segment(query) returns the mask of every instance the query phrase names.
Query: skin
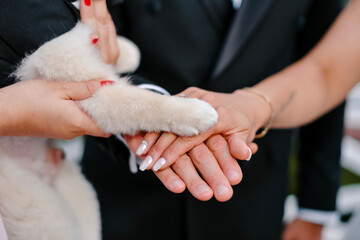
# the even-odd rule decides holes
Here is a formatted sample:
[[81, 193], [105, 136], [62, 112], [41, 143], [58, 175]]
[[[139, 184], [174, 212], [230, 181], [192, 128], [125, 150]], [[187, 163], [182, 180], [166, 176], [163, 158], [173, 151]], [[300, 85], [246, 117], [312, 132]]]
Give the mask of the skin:
[[10, 86], [0, 89], [0, 111], [4, 117], [0, 118], [0, 136], [33, 136], [51, 138], [56, 138], [68, 140], [85, 134], [102, 137], [108, 137], [78, 106], [75, 101], [85, 99], [91, 97], [94, 92], [102, 86], [99, 80], [78, 83], [72, 82], [59, 82], [39, 80], [29, 80], [16, 83]]
[[[297, 219], [288, 225], [287, 225], [282, 235], [282, 240], [321, 240], [322, 225], [310, 223], [299, 219]], [[306, 231], [303, 230], [306, 229]]]
[[[254, 90], [269, 98], [275, 114], [272, 125], [273, 128], [289, 128], [299, 126], [312, 121], [342, 102], [352, 87], [360, 80], [360, 44], [358, 44], [360, 37], [360, 31], [357, 26], [360, 22], [360, 0], [354, 0], [343, 12], [323, 39], [306, 57], [277, 74], [272, 76], [253, 87]], [[195, 97], [210, 103], [217, 111], [219, 115], [218, 123], [207, 132], [194, 137], [170, 137], [163, 134], [160, 138], [150, 133], [143, 138], [151, 143], [151, 150], [147, 151], [158, 159], [162, 157], [166, 159], [166, 163], [163, 168], [173, 165], [177, 158], [205, 141], [214, 134], [222, 135], [226, 139], [232, 156], [239, 159], [246, 159], [247, 145], [252, 142], [256, 131], [261, 127], [266, 126], [271, 114], [271, 109], [269, 105], [263, 98], [252, 92], [240, 89], [231, 94], [216, 93], [196, 88], [190, 88], [181, 93], [188, 97]], [[161, 144], [153, 143], [156, 138]]]
[[[177, 193], [183, 192], [187, 188], [197, 198], [204, 201], [208, 200], [214, 196], [218, 201], [225, 201], [231, 198], [233, 193], [231, 185], [238, 184], [242, 178], [242, 172], [235, 158], [229, 154], [229, 147], [226, 140], [220, 134], [209, 138], [206, 142], [199, 144], [188, 152], [178, 156], [178, 161], [171, 166], [165, 167], [155, 173], [156, 175], [170, 191]], [[92, 37], [98, 38], [96, 45], [101, 52], [101, 55], [104, 62], [114, 64], [119, 54], [121, 54], [117, 48], [115, 37], [115, 27], [107, 9], [105, 0], [93, 0], [89, 6], [85, 4], [85, 0], [81, 0], [80, 5], [80, 9], [81, 19], [83, 23], [91, 25], [95, 31]], [[130, 149], [135, 152], [143, 137], [139, 134], [136, 136], [125, 136], [128, 141]], [[155, 142], [157, 134], [153, 133]], [[197, 170], [201, 173], [202, 177], [198, 174]], [[247, 156], [250, 152], [246, 150]]]
[[[272, 126], [274, 128], [289, 128], [299, 126], [310, 122], [322, 115], [342, 102], [350, 90], [360, 80], [360, 30], [358, 26], [360, 22], [360, 0], [354, 0], [343, 12], [320, 43], [303, 59], [277, 74], [252, 87], [256, 91], [270, 99], [275, 113], [275, 117]], [[256, 94], [242, 90], [238, 90], [231, 94], [212, 93], [204, 90], [191, 88], [182, 93], [189, 97], [197, 97], [212, 104], [219, 113], [219, 123], [207, 132], [198, 136], [187, 138], [175, 137], [167, 137], [168, 142], [157, 136], [145, 135], [144, 138], [151, 142], [157, 139], [162, 144], [152, 143], [148, 153], [159, 157], [164, 157], [167, 161], [164, 167], [173, 164], [179, 156], [205, 141], [214, 134], [221, 135], [226, 139], [232, 156], [240, 158], [239, 151], [244, 153], [246, 144], [251, 142], [254, 138], [254, 132], [266, 124], [271, 114], [271, 109], [268, 103]], [[285, 228], [283, 239], [287, 240], [294, 239], [320, 239], [322, 226], [297, 219]], [[240, 104], [250, 98], [249, 94], [254, 95], [252, 101], [245, 105]], [[237, 148], [239, 152], [233, 150]]]
[[[182, 92], [187, 97], [195, 97], [208, 102], [216, 109], [219, 115], [219, 122], [207, 132], [193, 137], [179, 137], [169, 133], [140, 133], [135, 136], [126, 136], [129, 147], [134, 153], [144, 138], [148, 143], [148, 147], [140, 157], [144, 159], [149, 154], [155, 161], [146, 168], [151, 169], [156, 161], [162, 157], [166, 159], [166, 163], [155, 173], [168, 189], [176, 193], [182, 192], [186, 188], [197, 198], [201, 200], [208, 200], [214, 195], [217, 200], [225, 201], [231, 198], [232, 190], [230, 186], [239, 183], [242, 177], [242, 173], [235, 159], [246, 159], [250, 157], [249, 147], [254, 154], [257, 149], [257, 145], [252, 143], [256, 131], [260, 128], [266, 126], [271, 115], [271, 109], [268, 103], [256, 94], [248, 91], [238, 90], [231, 94], [226, 94], [211, 92], [196, 88], [190, 88]], [[360, 44], [358, 44], [360, 33], [358, 26], [360, 22], [360, 0], [354, 0], [339, 18], [319, 45], [303, 59], [284, 70], [253, 87], [258, 92], [269, 97], [276, 116], [271, 127], [282, 128], [294, 127], [310, 122], [343, 101], [348, 91], [357, 83], [360, 76]], [[283, 239], [318, 239], [321, 234], [321, 226], [305, 222], [298, 219], [286, 228]], [[237, 173], [236, 177], [232, 178], [231, 169]], [[201, 175], [197, 174], [197, 169]]]

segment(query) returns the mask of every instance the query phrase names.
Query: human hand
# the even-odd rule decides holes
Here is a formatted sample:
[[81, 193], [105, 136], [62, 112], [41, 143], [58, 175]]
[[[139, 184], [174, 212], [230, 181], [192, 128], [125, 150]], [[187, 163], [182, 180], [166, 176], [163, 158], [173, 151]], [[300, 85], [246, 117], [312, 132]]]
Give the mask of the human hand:
[[321, 240], [322, 225], [312, 223], [304, 221], [300, 219], [295, 219], [293, 222], [285, 227], [282, 237], [282, 240]]
[[111, 16], [108, 11], [106, 3], [106, 0], [80, 0], [80, 11], [81, 19], [82, 23], [90, 25], [93, 29], [93, 33], [91, 36], [91, 40], [94, 45], [100, 50], [102, 60], [106, 63], [115, 65], [117, 60], [119, 56], [119, 50], [117, 42], [117, 36], [115, 26]]
[[256, 95], [241, 90], [231, 94], [216, 93], [203, 90], [196, 88], [190, 88], [181, 93], [187, 97], [192, 97], [201, 99], [211, 104], [217, 111], [219, 116], [218, 123], [208, 131], [199, 135], [190, 137], [179, 137], [177, 138], [170, 134], [163, 134], [158, 140], [155, 134], [151, 134], [145, 137], [146, 141], [151, 143], [157, 141], [151, 147], [149, 154], [155, 162], [153, 170], [163, 169], [170, 166], [181, 156], [208, 139], [211, 135], [221, 134], [228, 144], [230, 153], [233, 158], [240, 159], [250, 159], [252, 153], [257, 152], [257, 145], [252, 141], [258, 128], [266, 124], [268, 114], [270, 114], [270, 109], [267, 103], [262, 99]]
[[[190, 150], [188, 154], [185, 154], [178, 158], [172, 166], [154, 172], [163, 184], [171, 191], [178, 194], [188, 188], [189, 192], [196, 198], [203, 201], [209, 200], [214, 195], [218, 201], [227, 201], [232, 197], [233, 191], [231, 186], [239, 183], [242, 178], [242, 173], [237, 161], [233, 158], [229, 152], [229, 148], [224, 138], [220, 135], [215, 135], [210, 137], [204, 142]], [[137, 153], [139, 157], [143, 159], [147, 156], [153, 156], [156, 160], [156, 155], [151, 155], [152, 147], [160, 135], [157, 133], [147, 133], [144, 139], [144, 134], [140, 134], [135, 136], [125, 136], [129, 147], [134, 152], [138, 148]], [[140, 167], [141, 170], [150, 169], [153, 165], [152, 157], [147, 157]], [[178, 137], [171, 133], [164, 133], [160, 136], [164, 142], [173, 140]], [[147, 142], [148, 146], [145, 150], [141, 147], [137, 148], [143, 140]], [[199, 177], [199, 172], [203, 176]], [[156, 143], [161, 144], [161, 141]]]
[[0, 118], [0, 136], [35, 136], [52, 138], [69, 139], [86, 134], [101, 137], [108, 137], [109, 135], [102, 132], [100, 128], [90, 119], [90, 117], [79, 108], [76, 101], [86, 99], [92, 96], [95, 91], [100, 88], [105, 81], [95, 80], [84, 82], [61, 82], [38, 80], [29, 80], [19, 82], [4, 88], [0, 89], [0, 107], [1, 115], [6, 117]]

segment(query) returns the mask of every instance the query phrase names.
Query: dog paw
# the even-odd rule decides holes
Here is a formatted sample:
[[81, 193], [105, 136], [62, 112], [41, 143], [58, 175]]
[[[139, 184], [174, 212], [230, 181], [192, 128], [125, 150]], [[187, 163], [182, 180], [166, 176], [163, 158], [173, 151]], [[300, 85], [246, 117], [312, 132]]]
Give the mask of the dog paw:
[[178, 98], [177, 96], [177, 100], [181, 103], [176, 107], [176, 112], [171, 119], [170, 125], [171, 127], [171, 131], [181, 136], [190, 136], [199, 134], [208, 130], [217, 123], [218, 115], [214, 108], [209, 104], [205, 102], [198, 99], [192, 98]]

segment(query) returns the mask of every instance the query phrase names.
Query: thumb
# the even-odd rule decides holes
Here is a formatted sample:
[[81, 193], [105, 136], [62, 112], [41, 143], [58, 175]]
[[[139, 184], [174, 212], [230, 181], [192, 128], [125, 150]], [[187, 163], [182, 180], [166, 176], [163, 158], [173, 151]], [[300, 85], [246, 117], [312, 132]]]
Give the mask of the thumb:
[[84, 100], [90, 97], [99, 89], [103, 86], [109, 85], [115, 83], [114, 81], [102, 80], [89, 80], [91, 81], [77, 82], [71, 82], [67, 84], [66, 88], [67, 98], [70, 100], [76, 100], [76, 101], [80, 100]]

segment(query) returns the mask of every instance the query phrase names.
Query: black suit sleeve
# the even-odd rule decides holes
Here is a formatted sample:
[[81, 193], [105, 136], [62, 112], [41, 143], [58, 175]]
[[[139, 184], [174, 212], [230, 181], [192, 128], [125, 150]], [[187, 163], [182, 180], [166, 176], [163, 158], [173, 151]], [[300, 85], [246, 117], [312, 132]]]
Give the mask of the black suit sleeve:
[[[45, 0], [36, 0], [32, 1], [24, 0], [0, 0], [0, 88], [14, 83], [15, 79], [11, 78], [10, 75], [15, 69], [17, 65], [27, 54], [33, 52], [44, 43], [68, 31], [73, 28], [80, 18], [78, 10], [72, 5], [70, 0], [55, 0], [51, 1]], [[128, 156], [128, 152], [123, 144], [114, 137], [107, 139], [101, 139], [97, 138], [97, 142], [108, 150], [112, 157], [117, 160], [122, 158], [127, 160]], [[115, 22], [118, 33], [124, 34], [123, 23], [121, 19], [122, 14], [121, 1], [108, 1], [110, 12]], [[151, 83], [150, 81], [140, 77], [134, 76], [132, 81], [136, 84], [147, 83]]]
[[14, 79], [9, 78], [9, 74], [14, 71], [16, 66], [25, 55], [37, 49], [42, 44], [70, 30], [75, 25], [78, 20], [78, 14], [76, 10], [69, 1], [63, 0], [54, 0], [50, 2], [46, 0], [29, 1], [25, 0], [1, 0], [0, 5], [0, 87], [13, 83]]
[[[339, 161], [340, 157], [340, 151], [343, 127], [343, 119], [344, 105], [342, 105], [315, 122], [300, 129], [299, 180], [299, 187], [298, 194], [300, 207], [327, 211], [331, 211], [335, 210], [336, 196], [339, 185], [340, 171]], [[326, 31], [341, 9], [340, 1], [336, 0], [316, 0], [308, 12], [306, 24], [300, 37], [300, 56], [311, 49], [311, 47], [317, 43], [320, 38]]]

